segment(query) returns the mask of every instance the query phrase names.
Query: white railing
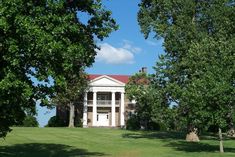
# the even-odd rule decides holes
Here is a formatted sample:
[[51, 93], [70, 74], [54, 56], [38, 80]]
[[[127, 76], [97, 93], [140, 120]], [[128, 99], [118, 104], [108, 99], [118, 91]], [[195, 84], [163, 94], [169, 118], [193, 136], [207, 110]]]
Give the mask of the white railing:
[[[111, 106], [112, 102], [112, 100], [97, 100], [97, 106], [102, 105], [103, 106], [104, 105]], [[93, 100], [88, 100], [87, 103], [89, 105], [93, 105]], [[115, 103], [115, 105], [120, 105], [121, 101], [120, 100], [116, 100]]]
[[120, 100], [116, 100], [115, 103], [115, 105], [120, 105], [121, 103], [121, 101]]
[[111, 103], [111, 100], [97, 100], [97, 104], [98, 106], [101, 105], [111, 105], [112, 101]]
[[93, 104], [93, 100], [88, 100], [87, 103], [88, 105], [92, 105]]

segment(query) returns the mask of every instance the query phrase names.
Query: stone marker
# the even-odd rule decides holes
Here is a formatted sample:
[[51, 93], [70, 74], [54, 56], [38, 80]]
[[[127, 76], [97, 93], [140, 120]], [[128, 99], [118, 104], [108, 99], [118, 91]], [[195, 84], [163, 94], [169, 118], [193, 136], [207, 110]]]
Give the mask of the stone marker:
[[191, 132], [186, 135], [186, 141], [191, 142], [199, 142], [200, 141], [198, 135], [197, 134], [197, 130], [195, 127]]

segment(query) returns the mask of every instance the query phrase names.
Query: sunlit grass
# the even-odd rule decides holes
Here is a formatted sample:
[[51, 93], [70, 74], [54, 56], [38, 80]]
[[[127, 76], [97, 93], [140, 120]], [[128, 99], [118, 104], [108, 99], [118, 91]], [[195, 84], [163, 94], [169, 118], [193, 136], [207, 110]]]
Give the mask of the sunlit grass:
[[5, 140], [0, 139], [0, 157], [59, 157], [57, 156], [65, 157], [88, 156], [98, 156], [143, 157], [193, 157], [218, 157], [222, 156], [227, 157], [235, 157], [235, 141], [231, 139], [224, 140], [225, 149], [225, 153], [221, 154], [218, 152], [219, 148], [219, 143], [216, 138], [210, 136], [202, 137], [200, 143], [189, 143], [184, 140], [184, 134], [169, 132], [156, 132], [130, 131], [117, 129], [101, 128], [72, 128], [74, 129], [66, 128], [13, 128], [13, 132], [9, 133]]

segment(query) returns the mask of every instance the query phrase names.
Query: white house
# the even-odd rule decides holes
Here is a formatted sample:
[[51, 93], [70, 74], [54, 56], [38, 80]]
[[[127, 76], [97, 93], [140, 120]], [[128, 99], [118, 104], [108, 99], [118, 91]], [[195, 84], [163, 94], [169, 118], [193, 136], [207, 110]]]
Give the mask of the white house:
[[127, 120], [128, 110], [130, 110], [131, 103], [129, 101], [125, 96], [125, 84], [128, 82], [129, 76], [125, 75], [89, 75], [89, 90], [85, 94], [84, 100], [83, 115], [83, 127], [125, 127], [125, 121]]

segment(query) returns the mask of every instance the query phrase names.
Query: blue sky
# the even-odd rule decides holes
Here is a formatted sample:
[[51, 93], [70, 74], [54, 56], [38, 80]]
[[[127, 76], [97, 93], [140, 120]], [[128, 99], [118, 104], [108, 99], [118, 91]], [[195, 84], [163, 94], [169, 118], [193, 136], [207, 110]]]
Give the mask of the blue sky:
[[[158, 56], [164, 52], [162, 45], [163, 40], [152, 39], [154, 38], [145, 39], [143, 35], [140, 31], [140, 28], [137, 21], [138, 4], [141, 0], [103, 0], [103, 4], [104, 4], [106, 8], [112, 11], [112, 16], [116, 21], [119, 25], [119, 30], [110, 34], [110, 36], [102, 41], [97, 41], [98, 45], [102, 48], [97, 53], [96, 60], [92, 67], [86, 69], [86, 72], [92, 74], [119, 74], [132, 75], [137, 72], [143, 67], [147, 67], [149, 73], [154, 73], [152, 68], [155, 64], [158, 58]], [[41, 127], [46, 125], [50, 117], [55, 115], [55, 109], [51, 110], [37, 106], [38, 114], [37, 118]]]

